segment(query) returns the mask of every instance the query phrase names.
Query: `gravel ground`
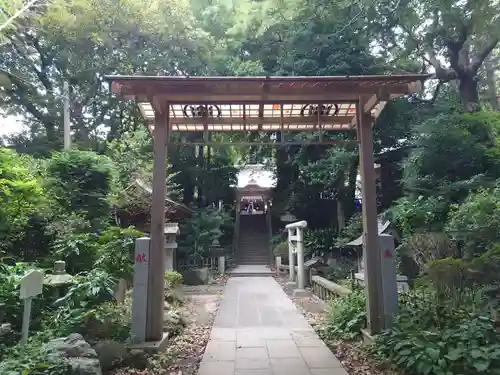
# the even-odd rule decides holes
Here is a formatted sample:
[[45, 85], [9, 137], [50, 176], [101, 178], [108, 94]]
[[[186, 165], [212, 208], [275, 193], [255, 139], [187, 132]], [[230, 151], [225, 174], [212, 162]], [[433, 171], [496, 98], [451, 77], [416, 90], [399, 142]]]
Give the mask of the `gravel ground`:
[[[366, 347], [360, 342], [325, 341], [335, 356], [339, 359], [346, 370], [351, 375], [400, 375], [372, 359], [366, 351]], [[294, 297], [286, 286], [288, 279], [281, 277], [276, 280], [306, 318], [311, 326], [321, 335], [321, 326], [325, 319], [327, 304], [314, 295], [307, 297]]]
[[155, 355], [150, 358], [150, 368], [143, 370], [122, 369], [114, 371], [112, 375], [196, 375], [197, 371], [210, 335], [212, 325], [216, 315], [227, 278], [221, 277], [216, 280], [216, 284], [197, 286], [187, 286], [183, 289], [186, 295], [186, 300], [183, 307], [184, 315], [187, 325], [181, 334], [171, 339], [165, 352]]

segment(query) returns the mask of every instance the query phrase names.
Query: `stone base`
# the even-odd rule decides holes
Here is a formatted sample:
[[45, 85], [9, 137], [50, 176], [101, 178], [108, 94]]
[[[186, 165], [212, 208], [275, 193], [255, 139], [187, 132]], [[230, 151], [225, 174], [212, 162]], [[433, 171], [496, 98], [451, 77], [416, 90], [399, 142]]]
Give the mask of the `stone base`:
[[312, 295], [313, 294], [309, 291], [305, 289], [294, 289], [293, 292], [293, 296], [296, 297], [308, 297]]
[[168, 332], [164, 332], [163, 335], [162, 339], [158, 341], [152, 341], [134, 344], [127, 345], [127, 348], [131, 350], [134, 349], [138, 349], [151, 354], [163, 351], [165, 350], [168, 342], [169, 334]]
[[363, 335], [363, 340], [364, 344], [369, 345], [375, 344], [374, 343], [374, 338], [371, 334], [367, 329], [361, 329], [362, 337]]
[[285, 284], [285, 290], [287, 294], [292, 294], [294, 289], [296, 289], [297, 286], [295, 282], [292, 282], [290, 281]]

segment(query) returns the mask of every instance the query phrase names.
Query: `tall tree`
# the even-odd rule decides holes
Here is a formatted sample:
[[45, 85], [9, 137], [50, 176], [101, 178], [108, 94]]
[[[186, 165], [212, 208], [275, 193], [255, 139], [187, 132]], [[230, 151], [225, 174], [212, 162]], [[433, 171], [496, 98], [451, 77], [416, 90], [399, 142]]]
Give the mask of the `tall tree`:
[[416, 59], [433, 68], [437, 79], [442, 83], [457, 80], [461, 103], [466, 110], [472, 112], [480, 108], [478, 89], [478, 73], [484, 61], [500, 41], [500, 2], [495, 0], [382, 0], [374, 3], [362, 2], [360, 6], [378, 39], [378, 48], [389, 58]]
[[129, 104], [110, 95], [102, 80], [103, 74], [204, 74], [210, 50], [210, 41], [207, 34], [199, 29], [186, 1], [182, 0], [140, 2], [133, 0], [105, 0], [101, 1], [77, 0], [70, 2], [62, 0], [54, 0], [47, 7], [22, 19], [18, 27], [6, 33], [7, 42], [1, 48], [2, 57], [0, 67], [7, 74], [8, 80], [0, 85], [0, 107], [10, 115], [23, 115], [31, 127], [32, 135], [46, 139], [48, 149], [59, 148], [61, 143], [62, 120], [61, 95], [63, 81], [69, 81], [71, 88], [71, 123], [76, 142], [87, 148], [93, 146], [93, 141], [106, 130], [111, 138], [118, 136], [125, 129], [137, 123], [137, 113]]

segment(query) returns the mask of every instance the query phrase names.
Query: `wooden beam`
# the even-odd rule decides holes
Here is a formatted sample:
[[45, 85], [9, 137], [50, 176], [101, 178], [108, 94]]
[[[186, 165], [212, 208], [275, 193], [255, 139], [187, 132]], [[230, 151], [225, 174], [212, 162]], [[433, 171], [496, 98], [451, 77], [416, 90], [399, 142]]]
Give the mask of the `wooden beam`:
[[378, 95], [373, 95], [367, 99], [364, 103], [363, 110], [364, 113], [369, 113], [371, 112], [373, 108], [375, 108], [378, 103], [379, 103], [379, 99]]
[[151, 228], [150, 233], [151, 239], [150, 248], [149, 271], [148, 302], [147, 310], [146, 341], [157, 341], [161, 340], [163, 336], [164, 315], [164, 304], [165, 244], [164, 228], [165, 222], [166, 170], [166, 156], [167, 152], [166, 147], [169, 129], [169, 109], [168, 106], [164, 112], [155, 114], [155, 121], [153, 141], [154, 156], [152, 198], [151, 211]]
[[218, 147], [239, 145], [248, 146], [258, 145], [261, 146], [280, 147], [286, 145], [338, 145], [357, 144], [359, 141], [347, 140], [324, 140], [322, 141], [294, 141], [272, 142], [267, 142], [257, 141], [253, 142], [249, 141], [223, 141], [225, 142], [211, 141], [204, 142], [196, 141], [190, 141], [186, 142], [180, 141], [172, 141], [168, 143], [177, 145], [179, 144], [197, 146], [208, 145], [206, 146]]
[[329, 96], [333, 94], [339, 95], [350, 94], [352, 99], [357, 95], [370, 95], [379, 94], [381, 90], [388, 93], [401, 94], [407, 94], [413, 92], [420, 86], [406, 83], [360, 85], [359, 83], [342, 83], [314, 86], [310, 85], [306, 86], [299, 85], [289, 86], [281, 86], [271, 85], [267, 88], [261, 84], [247, 85], [218, 86], [216, 85], [206, 86], [199, 84], [159, 84], [153, 85], [141, 83], [137, 83], [130, 86], [123, 86], [121, 90], [121, 95], [133, 95], [148, 96], [151, 92], [156, 96], [164, 96], [169, 101], [181, 100], [176, 97], [185, 97], [202, 96], [205, 98], [223, 96], [230, 96], [234, 99], [241, 96], [257, 96], [264, 100], [276, 96], [302, 96], [305, 100], [307, 96]]
[[[231, 125], [214, 125], [208, 124], [208, 133], [224, 133], [247, 132], [304, 132], [314, 133], [319, 131], [314, 124], [302, 124], [293, 125], [295, 124], [283, 125], [283, 129], [280, 124], [266, 125], [261, 125], [261, 129], [256, 125], [250, 125], [254, 127], [249, 129], [249, 125], [245, 126], [241, 124]], [[190, 125], [176, 124], [171, 127], [172, 132], [202, 132], [206, 129], [202, 124]], [[348, 124], [339, 124], [335, 125], [333, 124], [327, 128], [323, 127], [320, 131], [329, 132], [340, 132], [353, 130]]]
[[[222, 125], [227, 124], [240, 125], [267, 125], [279, 124], [281, 123], [285, 125], [292, 124], [304, 124], [317, 125], [320, 123], [324, 125], [337, 124], [348, 124], [356, 116], [300, 116], [292, 117], [290, 116], [281, 118], [282, 115], [274, 117], [223, 117], [207, 118], [207, 124], [214, 125]], [[203, 118], [170, 117], [170, 124], [173, 125], [205, 124]]]
[[380, 101], [376, 107], [375, 107], [373, 112], [372, 113], [373, 120], [376, 121], [387, 104], [389, 102], [385, 101]]

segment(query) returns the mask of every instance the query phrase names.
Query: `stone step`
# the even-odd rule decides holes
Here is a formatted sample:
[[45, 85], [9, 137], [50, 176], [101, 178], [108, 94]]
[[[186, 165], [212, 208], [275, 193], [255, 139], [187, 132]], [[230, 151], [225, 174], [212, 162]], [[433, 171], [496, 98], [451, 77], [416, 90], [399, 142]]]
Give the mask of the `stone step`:
[[241, 260], [254, 259], [259, 260], [264, 259], [268, 260], [269, 259], [269, 255], [262, 254], [260, 255], [236, 255], [236, 260]]
[[256, 261], [242, 261], [240, 262], [236, 262], [237, 265], [268, 265], [269, 263], [270, 262]]
[[264, 260], [268, 261], [269, 260], [269, 256], [242, 256], [238, 257], [238, 256], [234, 259], [239, 260], [260, 260], [260, 261]]
[[236, 252], [236, 254], [268, 254], [270, 253], [269, 249], [268, 249], [264, 247], [246, 247], [248, 248], [243, 247], [239, 247]]

